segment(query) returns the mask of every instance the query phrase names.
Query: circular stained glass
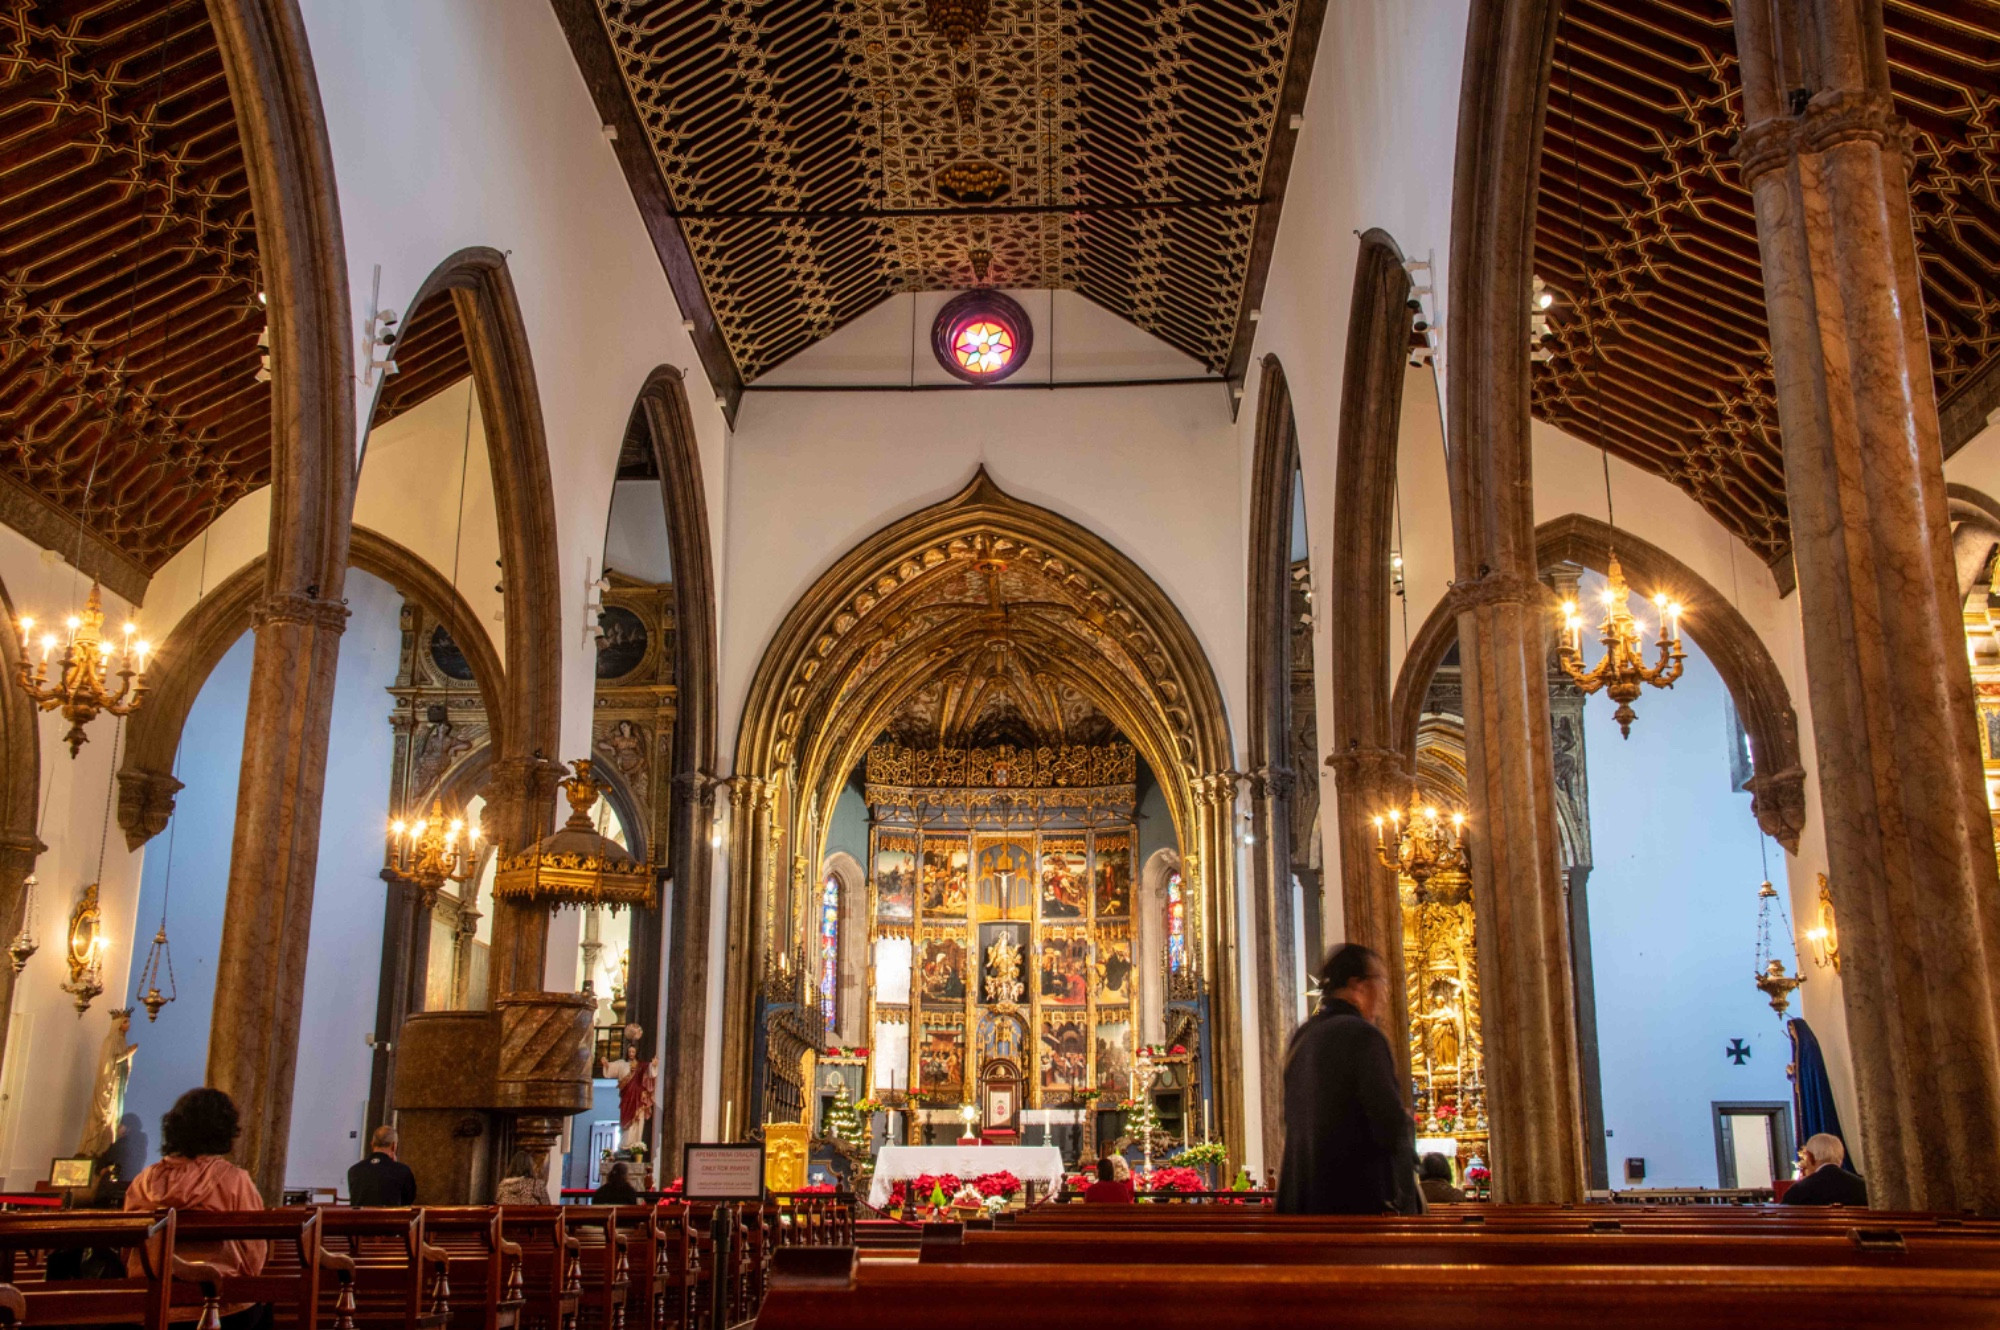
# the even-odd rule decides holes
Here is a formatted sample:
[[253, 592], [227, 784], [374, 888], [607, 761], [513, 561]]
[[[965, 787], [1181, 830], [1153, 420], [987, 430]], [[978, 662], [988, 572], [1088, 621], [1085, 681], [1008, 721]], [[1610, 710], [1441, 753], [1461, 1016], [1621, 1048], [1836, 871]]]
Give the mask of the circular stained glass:
[[955, 377], [973, 383], [994, 383], [1014, 372], [1027, 360], [1032, 343], [1032, 326], [1020, 304], [998, 291], [978, 290], [957, 295], [941, 309], [933, 326], [933, 347], [939, 363]]

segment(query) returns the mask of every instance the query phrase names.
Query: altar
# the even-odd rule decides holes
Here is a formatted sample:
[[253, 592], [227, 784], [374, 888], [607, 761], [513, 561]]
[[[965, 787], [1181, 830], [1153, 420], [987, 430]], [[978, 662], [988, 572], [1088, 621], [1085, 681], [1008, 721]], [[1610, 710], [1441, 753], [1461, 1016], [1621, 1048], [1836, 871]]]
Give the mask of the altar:
[[1039, 1183], [1053, 1191], [1061, 1188], [1065, 1176], [1061, 1151], [1053, 1146], [985, 1146], [975, 1145], [915, 1146], [886, 1145], [877, 1153], [868, 1202], [879, 1211], [887, 1207], [894, 1183], [926, 1175], [951, 1174], [965, 1182], [984, 1174], [1007, 1171], [1026, 1183]]

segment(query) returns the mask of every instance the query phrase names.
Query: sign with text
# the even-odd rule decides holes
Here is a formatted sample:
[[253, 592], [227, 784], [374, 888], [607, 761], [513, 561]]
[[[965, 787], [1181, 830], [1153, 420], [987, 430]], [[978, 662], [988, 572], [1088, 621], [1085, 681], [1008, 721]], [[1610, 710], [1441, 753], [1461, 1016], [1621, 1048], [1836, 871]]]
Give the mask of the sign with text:
[[684, 1145], [683, 1198], [693, 1201], [761, 1200], [764, 1192], [764, 1147], [760, 1144], [689, 1144]]

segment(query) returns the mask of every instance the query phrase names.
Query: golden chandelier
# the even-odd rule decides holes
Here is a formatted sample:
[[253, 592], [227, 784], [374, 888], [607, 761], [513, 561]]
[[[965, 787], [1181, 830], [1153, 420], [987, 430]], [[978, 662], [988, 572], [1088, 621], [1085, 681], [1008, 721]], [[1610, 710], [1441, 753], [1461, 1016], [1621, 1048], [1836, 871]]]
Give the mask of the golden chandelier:
[[475, 874], [480, 829], [475, 826], [468, 831], [462, 819], [446, 819], [440, 800], [434, 801], [430, 816], [407, 824], [400, 819], [391, 822], [390, 872], [419, 889], [428, 898], [441, 890], [446, 883], [462, 884]]
[[1752, 983], [1769, 999], [1771, 1007], [1781, 1020], [1786, 1016], [1791, 994], [1806, 981], [1794, 959], [1793, 973], [1788, 974], [1783, 960], [1776, 955], [1772, 940], [1771, 915], [1775, 906], [1783, 933], [1790, 934], [1790, 925], [1777, 889], [1767, 878], [1760, 886], [1756, 970]]
[[[103, 638], [103, 621], [99, 585], [94, 581], [82, 612], [69, 616], [63, 625], [67, 636], [48, 631], [34, 641], [35, 619], [24, 616], [19, 620], [22, 648], [17, 667], [17, 681], [40, 710], [58, 710], [72, 724], [66, 736], [73, 759], [87, 738], [84, 728], [102, 712], [122, 718], [139, 709], [145, 692], [144, 674], [150, 643], [136, 638], [137, 624], [125, 623], [122, 644], [116, 646]], [[115, 692], [109, 686], [114, 656], [122, 656], [123, 666], [114, 672], [120, 683]], [[61, 648], [55, 680], [51, 681], [47, 670], [59, 644]], [[29, 655], [38, 644], [41, 657], [31, 665]]]
[[[1467, 857], [1463, 845], [1464, 813], [1451, 813], [1448, 839], [1437, 807], [1420, 807], [1413, 804], [1407, 826], [1404, 822], [1402, 810], [1393, 808], [1385, 815], [1375, 815], [1372, 820], [1377, 836], [1376, 851], [1379, 860], [1384, 866], [1412, 879], [1420, 888], [1434, 875], [1465, 868]], [[1385, 819], [1390, 829], [1390, 838], [1384, 838]]]
[[1599, 635], [1606, 653], [1594, 667], [1584, 668], [1581, 651], [1582, 622], [1576, 600], [1568, 600], [1562, 605], [1563, 625], [1558, 648], [1558, 664], [1586, 695], [1605, 690], [1618, 705], [1614, 717], [1627, 738], [1636, 715], [1631, 706], [1646, 684], [1669, 689], [1682, 674], [1685, 656], [1678, 628], [1682, 607], [1661, 591], [1652, 598], [1660, 615], [1657, 665], [1647, 666], [1641, 626], [1628, 607], [1630, 591], [1614, 552], [1609, 559], [1604, 597], [1606, 608]]

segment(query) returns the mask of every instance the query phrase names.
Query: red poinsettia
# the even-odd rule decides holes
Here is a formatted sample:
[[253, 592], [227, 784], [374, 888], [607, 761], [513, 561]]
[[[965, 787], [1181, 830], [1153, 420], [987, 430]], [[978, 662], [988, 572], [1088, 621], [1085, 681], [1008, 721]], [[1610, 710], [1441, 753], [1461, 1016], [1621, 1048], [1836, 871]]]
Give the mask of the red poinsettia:
[[1148, 1173], [1138, 1175], [1139, 1189], [1143, 1191], [1197, 1192], [1207, 1190], [1207, 1182], [1197, 1170], [1187, 1167], [1161, 1166]]
[[1021, 1190], [1022, 1184], [1017, 1176], [1008, 1171], [1002, 1170], [980, 1175], [972, 1180], [972, 1185], [982, 1196], [989, 1197], [997, 1196], [1007, 1200], [1013, 1199]]
[[1179, 1056], [1187, 1054], [1187, 1050], [1184, 1045], [1174, 1044], [1170, 1051], [1170, 1055]]

